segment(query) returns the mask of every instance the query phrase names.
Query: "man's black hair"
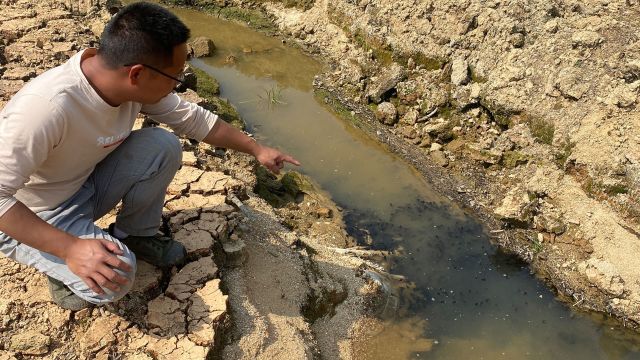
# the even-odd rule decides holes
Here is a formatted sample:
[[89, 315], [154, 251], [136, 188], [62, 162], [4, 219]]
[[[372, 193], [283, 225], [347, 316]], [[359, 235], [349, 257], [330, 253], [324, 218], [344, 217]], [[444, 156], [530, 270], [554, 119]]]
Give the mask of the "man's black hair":
[[101, 36], [98, 53], [110, 67], [114, 68], [128, 64], [149, 64], [161, 67], [167, 67], [172, 65], [174, 47], [187, 41], [190, 35], [190, 31], [182, 21], [169, 11], [159, 5], [143, 2], [138, 2], [123, 7], [107, 24]]

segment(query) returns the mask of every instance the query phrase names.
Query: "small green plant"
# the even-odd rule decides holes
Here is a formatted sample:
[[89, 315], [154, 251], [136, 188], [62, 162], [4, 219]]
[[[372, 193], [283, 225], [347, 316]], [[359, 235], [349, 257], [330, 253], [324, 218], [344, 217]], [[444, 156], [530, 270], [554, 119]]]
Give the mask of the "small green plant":
[[583, 187], [585, 191], [590, 197], [595, 198], [602, 198], [605, 194], [609, 196], [614, 196], [622, 194], [628, 194], [629, 190], [628, 186], [624, 184], [615, 184], [607, 185], [590, 177], [589, 177], [583, 182]]
[[265, 103], [266, 103], [269, 108], [271, 108], [277, 105], [284, 105], [288, 104], [282, 101], [282, 88], [276, 85], [268, 89], [264, 89], [264, 94], [257, 96]]
[[[328, 91], [324, 89], [315, 89], [314, 92], [315, 97], [318, 99], [319, 103], [325, 106], [334, 114], [338, 117], [357, 126], [363, 125], [362, 124], [358, 117], [354, 115], [354, 113], [342, 103], [332, 94]], [[375, 104], [369, 104], [369, 107], [374, 111]]]
[[524, 165], [529, 161], [529, 157], [519, 152], [515, 151], [506, 151], [503, 155], [501, 162], [506, 168], [512, 169], [520, 165]]
[[294, 7], [303, 10], [308, 10], [313, 7], [315, 1], [313, 0], [279, 0], [277, 1], [283, 3], [284, 6], [288, 8]]
[[535, 238], [532, 242], [532, 249], [534, 253], [535, 254], [536, 254], [540, 253], [543, 249], [543, 243], [539, 241], [536, 239]]
[[630, 191], [629, 190], [626, 185], [620, 184], [616, 184], [612, 185], [609, 185], [604, 187], [604, 192], [608, 194], [610, 196], [614, 196], [620, 194], [626, 194]]
[[560, 169], [564, 169], [565, 165], [575, 146], [575, 142], [566, 141], [562, 147], [561, 146], [560, 150], [556, 151], [554, 155], [554, 159], [556, 164]]
[[220, 95], [220, 88], [219, 84], [215, 78], [204, 71], [194, 66], [191, 66], [192, 71], [193, 71], [197, 78], [196, 90], [199, 95], [206, 98], [215, 97]]
[[444, 60], [439, 58], [435, 58], [427, 56], [422, 53], [417, 53], [412, 56], [416, 64], [422, 66], [427, 70], [431, 71], [435, 70], [439, 70], [443, 68], [447, 62]]
[[533, 118], [528, 121], [529, 127], [534, 138], [543, 144], [552, 145], [555, 129], [554, 125], [550, 121], [543, 119]]

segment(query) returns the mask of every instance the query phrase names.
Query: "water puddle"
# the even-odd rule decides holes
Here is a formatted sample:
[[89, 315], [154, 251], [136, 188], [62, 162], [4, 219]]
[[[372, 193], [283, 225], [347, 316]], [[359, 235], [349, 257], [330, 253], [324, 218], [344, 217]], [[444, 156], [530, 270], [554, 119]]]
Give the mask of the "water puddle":
[[[312, 177], [344, 210], [350, 233], [363, 242], [371, 242], [374, 248], [397, 250], [403, 255], [393, 259], [391, 272], [403, 275], [416, 284], [409, 296], [403, 297], [399, 313], [370, 343], [362, 357], [370, 359], [399, 359], [425, 357], [440, 359], [563, 359], [570, 358], [593, 359], [640, 359], [640, 338], [635, 334], [605, 323], [589, 315], [574, 312], [555, 300], [553, 294], [531, 275], [526, 265], [505, 256], [492, 247], [480, 224], [434, 192], [411, 167], [362, 134], [351, 125], [339, 121], [314, 98], [311, 86], [313, 76], [321, 71], [321, 65], [300, 52], [242, 26], [194, 11], [175, 9], [192, 31], [194, 36], [203, 35], [212, 38], [218, 48], [216, 57], [193, 61], [193, 65], [207, 71], [220, 82], [223, 96], [235, 104], [250, 130], [262, 141], [290, 152], [303, 163], [302, 172]], [[426, 342], [420, 337], [431, 338], [433, 342]]]

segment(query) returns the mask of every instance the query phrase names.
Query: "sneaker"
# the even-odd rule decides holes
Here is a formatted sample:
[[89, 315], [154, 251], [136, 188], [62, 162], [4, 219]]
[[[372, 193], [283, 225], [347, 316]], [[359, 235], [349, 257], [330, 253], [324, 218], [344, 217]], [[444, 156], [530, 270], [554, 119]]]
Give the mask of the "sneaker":
[[49, 284], [49, 291], [53, 302], [62, 308], [68, 310], [77, 311], [86, 308], [90, 307], [92, 304], [85, 300], [81, 298], [74, 293], [62, 282], [47, 275]]
[[[184, 246], [170, 237], [159, 232], [151, 236], [136, 236], [130, 235], [120, 241], [126, 245], [135, 254], [137, 258], [156, 266], [161, 267], [170, 267], [180, 265], [184, 263], [187, 254]], [[114, 224], [110, 224], [108, 231], [112, 235]]]

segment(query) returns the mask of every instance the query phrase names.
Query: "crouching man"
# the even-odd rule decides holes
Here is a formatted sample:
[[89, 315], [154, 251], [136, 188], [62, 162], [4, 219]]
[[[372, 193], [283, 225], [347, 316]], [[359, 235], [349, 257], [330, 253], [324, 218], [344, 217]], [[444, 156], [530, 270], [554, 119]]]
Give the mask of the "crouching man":
[[[103, 304], [117, 300], [129, 291], [134, 281], [137, 257], [158, 266], [167, 267], [183, 262], [186, 252], [183, 245], [158, 232], [166, 189], [180, 166], [182, 149], [176, 136], [158, 127], [132, 131], [135, 118], [141, 113], [169, 126], [177, 133], [217, 146], [231, 148], [254, 155], [260, 163], [277, 173], [285, 162], [300, 165], [295, 159], [274, 149], [261, 145], [199, 106], [182, 100], [172, 90], [183, 78], [189, 30], [177, 17], [162, 7], [147, 3], [135, 3], [125, 7], [110, 20], [102, 34], [99, 49], [89, 48], [77, 54], [64, 64], [46, 72], [31, 81], [15, 95], [0, 113], [0, 252], [11, 259], [35, 268], [48, 276], [52, 300], [63, 308], [77, 311], [92, 304]], [[115, 207], [122, 199], [123, 207], [107, 233], [93, 223]]]

